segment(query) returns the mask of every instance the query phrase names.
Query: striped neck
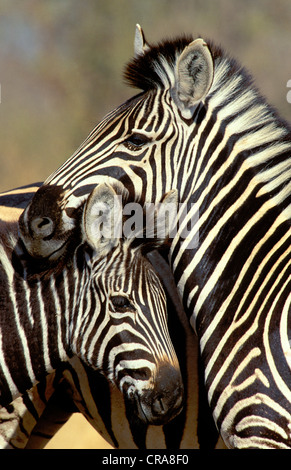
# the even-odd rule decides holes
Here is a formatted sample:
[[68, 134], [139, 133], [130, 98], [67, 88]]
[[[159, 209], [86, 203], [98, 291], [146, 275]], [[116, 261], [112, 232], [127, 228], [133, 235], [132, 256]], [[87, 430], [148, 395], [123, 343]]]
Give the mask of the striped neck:
[[[180, 199], [187, 202], [189, 208], [187, 222], [194, 220], [194, 226], [187, 233], [187, 238], [176, 237], [171, 245], [170, 260], [180, 294], [187, 312], [195, 329], [197, 317], [214, 316], [221, 307], [237, 281], [242, 270], [247, 269], [245, 261], [251, 262], [252, 251], [257, 243], [262, 243], [269, 230], [275, 230], [282, 222], [287, 228], [290, 217], [290, 208], [288, 203], [290, 172], [291, 132], [289, 127], [265, 101], [253, 85], [249, 76], [235, 62], [223, 57], [218, 57], [215, 64], [216, 70], [214, 81], [205, 103], [197, 108], [194, 121], [189, 127], [186, 141], [188, 147], [177, 158], [176, 175], [179, 175], [176, 183], [180, 190]], [[194, 249], [187, 249], [187, 245], [195, 245]], [[235, 311], [232, 307], [232, 317]]]
[[69, 331], [68, 326], [70, 319], [69, 310], [71, 299], [66, 294], [74, 295], [73, 291], [69, 292], [67, 274], [66, 270], [59, 275], [52, 274], [46, 279], [27, 279], [27, 274], [25, 269], [16, 257], [16, 253], [21, 254], [17, 247], [12, 253], [5, 250], [2, 244], [1, 249], [1, 281], [3, 288], [1, 296], [0, 339], [0, 388], [1, 392], [0, 403], [4, 406], [11, 402], [16, 397], [32, 387], [41, 379], [52, 371], [72, 355], [69, 345]]

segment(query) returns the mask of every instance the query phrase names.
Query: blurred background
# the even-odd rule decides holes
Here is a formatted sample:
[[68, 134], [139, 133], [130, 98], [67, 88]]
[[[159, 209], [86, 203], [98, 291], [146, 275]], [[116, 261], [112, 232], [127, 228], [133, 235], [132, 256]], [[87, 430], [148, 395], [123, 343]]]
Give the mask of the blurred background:
[[[0, 0], [0, 78], [1, 92], [0, 115], [0, 191], [38, 181], [42, 181], [76, 150], [94, 126], [106, 113], [137, 92], [128, 88], [123, 82], [122, 76], [125, 64], [133, 56], [133, 42], [136, 23], [140, 23], [149, 42], [155, 42], [184, 33], [189, 33], [212, 39], [219, 44], [251, 72], [259, 88], [271, 104], [275, 105], [283, 117], [291, 122], [291, 103], [287, 103], [287, 83], [291, 78], [291, 0], [95, 0]], [[49, 447], [104, 447], [104, 443], [97, 441], [96, 432], [91, 438], [82, 417], [77, 416], [69, 428], [68, 437], [53, 442]]]
[[1, 93], [0, 116], [0, 191], [44, 179], [73, 153], [94, 126], [106, 113], [137, 92], [124, 85], [122, 74], [126, 63], [132, 56], [135, 24], [140, 23], [149, 42], [154, 42], [183, 33], [190, 33], [213, 39], [251, 71], [261, 91], [286, 119], [291, 120], [291, 104], [287, 102], [287, 82], [291, 77], [291, 0], [152, 0], [0, 0], [0, 75]]

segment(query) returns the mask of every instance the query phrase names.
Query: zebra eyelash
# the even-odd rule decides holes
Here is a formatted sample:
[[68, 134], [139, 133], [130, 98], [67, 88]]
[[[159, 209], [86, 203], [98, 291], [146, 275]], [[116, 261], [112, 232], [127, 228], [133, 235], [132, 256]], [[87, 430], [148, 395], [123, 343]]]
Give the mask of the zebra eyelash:
[[151, 139], [145, 135], [143, 134], [137, 133], [133, 133], [135, 134], [130, 135], [123, 143], [129, 150], [136, 151], [138, 150], [146, 144], [152, 141], [151, 140]]
[[130, 310], [132, 311], [135, 310], [129, 299], [125, 296], [121, 295], [114, 295], [110, 299], [114, 309], [117, 312], [122, 312]]

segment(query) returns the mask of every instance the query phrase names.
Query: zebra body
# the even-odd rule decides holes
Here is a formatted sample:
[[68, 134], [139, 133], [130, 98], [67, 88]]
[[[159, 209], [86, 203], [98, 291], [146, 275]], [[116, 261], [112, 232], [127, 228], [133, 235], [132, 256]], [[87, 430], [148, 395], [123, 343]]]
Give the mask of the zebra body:
[[181, 411], [183, 388], [178, 361], [169, 336], [167, 325], [166, 298], [160, 282], [153, 269], [142, 253], [146, 245], [132, 246], [133, 240], [95, 238], [94, 225], [96, 207], [104, 198], [108, 201], [117, 195], [109, 185], [101, 185], [93, 191], [80, 216], [80, 241], [69, 258], [48, 272], [39, 272], [29, 264], [11, 228], [3, 234], [1, 246], [1, 310], [0, 401], [2, 406], [6, 406], [20, 394], [24, 392], [74, 354], [80, 357], [90, 366], [101, 371], [120, 388], [134, 419], [154, 423], [165, 422]]
[[[291, 448], [290, 298], [290, 172], [291, 134], [290, 127], [260, 95], [247, 72], [211, 42], [185, 37], [151, 46], [146, 41], [139, 27], [136, 36], [136, 55], [127, 68], [126, 77], [130, 84], [141, 89], [140, 93], [109, 114], [91, 133], [75, 154], [50, 176], [36, 194], [20, 220], [21, 235], [27, 250], [33, 255], [49, 259], [65, 252], [75, 228], [73, 214], [85, 199], [93, 186], [102, 181], [118, 180], [141, 201], [157, 202], [164, 192], [177, 188], [180, 203], [188, 204], [188, 213], [179, 221], [182, 227], [191, 222], [194, 212], [199, 214], [199, 219], [184, 238], [179, 230], [172, 242], [169, 260], [186, 313], [193, 328], [198, 335], [209, 403], [217, 426], [228, 447]], [[49, 243], [43, 243], [42, 230], [49, 236]], [[193, 240], [200, 240], [193, 247]]]

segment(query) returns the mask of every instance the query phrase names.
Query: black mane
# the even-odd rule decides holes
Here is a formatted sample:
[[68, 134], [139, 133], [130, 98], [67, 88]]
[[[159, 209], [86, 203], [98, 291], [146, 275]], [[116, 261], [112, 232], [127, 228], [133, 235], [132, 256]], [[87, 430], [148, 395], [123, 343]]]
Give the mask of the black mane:
[[[190, 35], [184, 35], [173, 39], [168, 39], [153, 45], [148, 44], [150, 49], [143, 55], [134, 58], [125, 66], [124, 76], [126, 83], [131, 86], [146, 91], [159, 88], [165, 86], [161, 75], [164, 68], [164, 62], [174, 69], [178, 57], [189, 43], [195, 39]], [[222, 48], [206, 38], [206, 41], [213, 57], [214, 63], [218, 64], [221, 59], [227, 56], [224, 52]], [[230, 67], [229, 74], [231, 76], [239, 70], [242, 71], [243, 69], [233, 58], [228, 57]], [[252, 77], [244, 70], [247, 82], [252, 82]], [[202, 36], [198, 35], [197, 38]]]
[[176, 58], [184, 49], [189, 43], [193, 41], [193, 37], [189, 36], [183, 36], [172, 40], [166, 40], [161, 42], [156, 45], [150, 45], [150, 49], [143, 55], [132, 59], [127, 65], [125, 69], [124, 76], [127, 83], [131, 86], [146, 91], [163, 86], [163, 83], [161, 77], [157, 71], [159, 64], [163, 69], [162, 61], [166, 60], [168, 64], [174, 66], [176, 62]]
[[[190, 35], [183, 35], [173, 39], [167, 39], [154, 45], [148, 44], [149, 48], [144, 54], [134, 58], [125, 66], [124, 77], [127, 84], [144, 92], [160, 88], [164, 88], [167, 81], [167, 72], [164, 66], [165, 62], [174, 71], [177, 59], [187, 45], [195, 39]], [[244, 90], [248, 87], [252, 88], [255, 100], [261, 102], [269, 111], [271, 118], [277, 120], [279, 126], [283, 126], [288, 129], [289, 133], [288, 138], [290, 138], [290, 124], [284, 119], [280, 117], [276, 109], [266, 101], [254, 83], [253, 77], [246, 68], [242, 66], [238, 61], [225, 52], [221, 46], [216, 44], [211, 40], [205, 39], [213, 58], [215, 68], [218, 68], [223, 61], [227, 61], [228, 65], [226, 72], [222, 78], [220, 86], [232, 79], [238, 73], [241, 78], [239, 88]], [[231, 101], [232, 96], [228, 97]]]

